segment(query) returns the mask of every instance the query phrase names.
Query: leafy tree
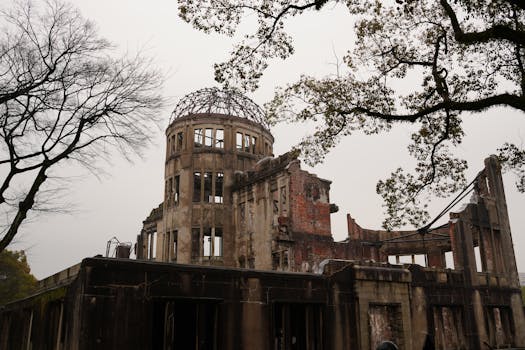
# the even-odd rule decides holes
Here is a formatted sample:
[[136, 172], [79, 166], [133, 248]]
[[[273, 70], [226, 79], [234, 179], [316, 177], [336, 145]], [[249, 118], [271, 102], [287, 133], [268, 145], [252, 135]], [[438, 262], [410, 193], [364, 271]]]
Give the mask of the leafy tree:
[[113, 148], [126, 156], [140, 151], [149, 143], [153, 130], [158, 130], [159, 112], [165, 102], [159, 92], [163, 81], [161, 73], [152, 67], [152, 62], [138, 55], [131, 57], [113, 57], [111, 44], [99, 36], [93, 23], [83, 18], [75, 8], [58, 0], [49, 0], [34, 4], [30, 2], [12, 2], [9, 9], [0, 13], [0, 22], [3, 26], [0, 41], [0, 209], [6, 224], [0, 228], [0, 252], [12, 241], [30, 210], [46, 210], [51, 188], [44, 186], [52, 171], [56, 171], [68, 162], [76, 162], [91, 168], [100, 159], [107, 159]]
[[37, 284], [37, 280], [30, 272], [30, 268], [24, 251], [13, 251], [5, 250], [0, 253], [0, 306], [12, 301], [23, 298], [31, 294], [36, 288]]
[[[478, 113], [496, 106], [504, 106], [525, 112], [525, 49], [525, 2], [521, 0], [345, 0], [266, 1], [244, 0], [179, 0], [180, 16], [199, 30], [233, 35], [247, 14], [257, 17], [257, 29], [235, 46], [228, 61], [214, 65], [216, 80], [227, 85], [237, 85], [246, 90], [255, 90], [269, 60], [275, 58], [287, 59], [294, 51], [292, 38], [286, 31], [286, 23], [294, 17], [321, 10], [331, 4], [346, 8], [356, 19], [355, 29], [356, 43], [344, 57], [345, 69], [334, 76], [322, 77], [302, 76], [298, 81], [278, 90], [273, 100], [266, 105], [270, 122], [291, 121], [314, 121], [318, 125], [312, 138], [304, 139], [299, 146], [307, 162], [315, 165], [343, 137], [358, 131], [371, 134], [387, 131], [396, 123], [410, 123], [416, 125], [408, 151], [417, 161], [414, 171], [395, 170], [389, 178], [378, 183], [377, 192], [384, 198], [387, 217], [382, 225], [388, 229], [410, 223], [418, 226], [429, 217], [421, 201], [421, 194], [446, 196], [465, 186], [467, 162], [452, 155], [452, 151], [463, 139], [462, 117], [465, 112]], [[525, 151], [514, 144], [505, 143], [499, 151], [501, 159], [518, 174], [518, 190], [525, 191]], [[415, 87], [408, 93], [399, 88], [405, 80]], [[419, 80], [419, 85], [413, 85], [414, 78]]]

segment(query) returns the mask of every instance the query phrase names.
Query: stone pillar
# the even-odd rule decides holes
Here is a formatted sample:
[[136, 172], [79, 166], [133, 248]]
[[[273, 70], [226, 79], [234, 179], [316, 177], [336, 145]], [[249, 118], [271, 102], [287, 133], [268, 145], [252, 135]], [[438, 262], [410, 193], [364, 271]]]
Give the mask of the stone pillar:
[[522, 301], [520, 293], [514, 293], [511, 297], [512, 316], [514, 323], [514, 328], [515, 330], [514, 335], [515, 347], [525, 347], [525, 320]]
[[[484, 314], [484, 310], [480, 294], [478, 290], [474, 290], [472, 293], [472, 300], [471, 300], [476, 332], [476, 333], [468, 335], [466, 336], [469, 338], [469, 342], [475, 342], [476, 348], [479, 349], [485, 349], [487, 348], [485, 344], [489, 344], [489, 341], [485, 324]], [[467, 313], [470, 311], [468, 305], [466, 305]], [[468, 317], [466, 321], [468, 322]]]
[[414, 349], [422, 349], [429, 331], [428, 326], [427, 314], [427, 309], [426, 296], [423, 287], [416, 287], [412, 289], [411, 313], [412, 315], [412, 344]]
[[242, 322], [241, 326], [242, 344], [241, 349], [270, 349], [269, 329], [268, 314], [269, 316], [268, 306], [263, 299], [264, 295], [261, 285], [260, 280], [256, 278], [247, 278], [242, 303]]

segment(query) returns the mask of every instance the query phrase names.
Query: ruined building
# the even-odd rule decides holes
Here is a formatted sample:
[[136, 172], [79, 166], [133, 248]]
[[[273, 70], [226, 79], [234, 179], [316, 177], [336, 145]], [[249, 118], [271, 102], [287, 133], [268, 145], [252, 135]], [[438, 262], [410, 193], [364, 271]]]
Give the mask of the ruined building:
[[375, 349], [382, 341], [389, 340], [405, 350], [434, 349], [466, 349], [525, 348], [525, 319], [500, 168], [497, 157], [487, 157], [483, 168], [461, 198], [472, 191], [472, 199], [460, 209], [449, 214], [448, 224], [418, 230], [389, 232], [362, 228], [348, 215], [348, 236], [343, 242], [335, 242], [331, 236], [330, 215], [338, 209], [330, 200], [330, 182], [302, 170], [294, 152], [277, 157], [272, 156], [273, 139], [259, 109], [252, 101], [237, 93], [206, 89], [187, 96], [176, 107], [167, 130], [164, 200], [146, 219], [136, 245], [137, 260], [99, 257], [84, 259], [81, 263], [41, 281], [38, 294], [0, 308], [0, 349], [286, 349], [328, 350]]

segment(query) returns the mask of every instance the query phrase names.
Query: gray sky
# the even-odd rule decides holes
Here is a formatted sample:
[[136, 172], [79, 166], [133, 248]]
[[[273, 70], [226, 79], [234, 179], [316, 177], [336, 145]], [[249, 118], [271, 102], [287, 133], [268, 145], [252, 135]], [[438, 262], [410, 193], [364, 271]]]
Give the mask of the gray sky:
[[[27, 250], [31, 267], [37, 278], [43, 278], [80, 261], [85, 257], [105, 253], [106, 242], [115, 235], [120, 241], [134, 242], [149, 211], [162, 201], [165, 147], [164, 130], [159, 130], [156, 144], [132, 164], [114, 156], [112, 164], [100, 164], [106, 172], [97, 178], [85, 170], [78, 168], [60, 168], [56, 175], [72, 175], [72, 180], [66, 185], [68, 192], [65, 201], [74, 204], [72, 214], [37, 217], [23, 227], [14, 248]], [[233, 42], [230, 38], [198, 32], [178, 18], [176, 0], [73, 0], [84, 16], [96, 22], [101, 35], [118, 45], [120, 51], [134, 52], [142, 50], [155, 59], [157, 63], [168, 75], [164, 93], [172, 98], [172, 102], [165, 112], [165, 129], [171, 111], [179, 98], [197, 89], [214, 86], [212, 64], [226, 59]], [[410, 126], [400, 126], [387, 134], [368, 136], [357, 134], [345, 139], [326, 159], [324, 164], [308, 170], [332, 181], [331, 199], [341, 210], [332, 216], [332, 231], [337, 240], [346, 237], [346, 213], [350, 213], [362, 227], [379, 229], [383, 218], [380, 197], [374, 192], [377, 179], [384, 178], [395, 168], [412, 164], [406, 150], [411, 132]], [[302, 74], [321, 76], [336, 73], [336, 63], [353, 44], [353, 25], [347, 13], [339, 7], [331, 7], [318, 14], [314, 14], [291, 21], [289, 28], [295, 39], [296, 54], [287, 61], [273, 61], [262, 82], [260, 90], [249, 96], [261, 104], [270, 99], [276, 87], [295, 80]], [[469, 161], [469, 182], [483, 166], [483, 160], [507, 139], [521, 144], [525, 136], [525, 126], [522, 115], [509, 109], [499, 108], [465, 118], [464, 124], [467, 135], [458, 152]], [[525, 197], [515, 189], [513, 176], [505, 175], [505, 183], [518, 267], [519, 271], [525, 271], [525, 216], [523, 212]], [[309, 131], [307, 127], [282, 125], [272, 129], [276, 141], [273, 149], [276, 155], [284, 153]], [[436, 214], [447, 204], [448, 199], [432, 203], [432, 214]]]

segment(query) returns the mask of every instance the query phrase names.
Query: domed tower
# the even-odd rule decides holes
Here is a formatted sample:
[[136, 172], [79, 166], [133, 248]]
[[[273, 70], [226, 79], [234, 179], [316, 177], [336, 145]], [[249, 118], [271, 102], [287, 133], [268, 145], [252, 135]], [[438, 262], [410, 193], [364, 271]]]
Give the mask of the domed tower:
[[144, 228], [139, 239], [137, 250], [137, 257], [154, 259], [158, 261], [175, 261], [181, 263], [211, 264], [234, 266], [234, 230], [231, 189], [235, 171], [244, 171], [253, 167], [257, 161], [264, 157], [272, 155], [273, 139], [260, 107], [247, 97], [234, 90], [220, 90], [216, 88], [207, 88], [192, 93], [181, 99], [172, 113], [166, 133], [165, 190], [163, 203], [144, 222]]

